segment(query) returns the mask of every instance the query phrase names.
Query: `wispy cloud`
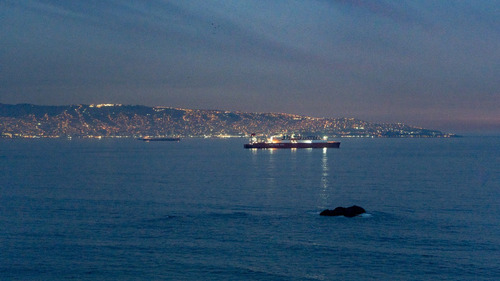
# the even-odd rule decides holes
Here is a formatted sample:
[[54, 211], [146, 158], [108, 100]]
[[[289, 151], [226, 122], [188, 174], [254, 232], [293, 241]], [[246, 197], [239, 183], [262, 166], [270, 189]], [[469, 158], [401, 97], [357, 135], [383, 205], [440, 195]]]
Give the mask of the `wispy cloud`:
[[[446, 118], [460, 111], [470, 115], [481, 110], [486, 119], [493, 114], [490, 105], [499, 103], [498, 93], [499, 83], [495, 74], [499, 72], [499, 1], [437, 1], [431, 0], [417, 1], [321, 0], [235, 1], [213, 0], [171, 1], [71, 0], [5, 0], [0, 2], [0, 18], [2, 22], [0, 52], [0, 102], [28, 102], [36, 98], [50, 104], [66, 101], [94, 103], [109, 96], [119, 103], [161, 104], [201, 108], [205, 106], [233, 108], [249, 111], [282, 111], [326, 116], [354, 114], [358, 117], [387, 118], [387, 111], [396, 119], [417, 118], [408, 112], [426, 112], [430, 116]], [[459, 102], [469, 96], [475, 96], [474, 109]]]

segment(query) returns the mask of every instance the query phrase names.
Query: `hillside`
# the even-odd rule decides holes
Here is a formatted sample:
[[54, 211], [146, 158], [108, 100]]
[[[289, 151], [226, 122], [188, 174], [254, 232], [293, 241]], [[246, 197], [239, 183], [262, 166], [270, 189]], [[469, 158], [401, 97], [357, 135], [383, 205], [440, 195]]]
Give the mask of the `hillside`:
[[6, 104], [0, 104], [0, 136], [5, 137], [127, 137], [152, 136], [180, 136], [184, 137], [221, 136], [245, 136], [253, 133], [267, 135], [286, 133], [293, 133], [336, 136], [393, 137], [447, 137], [454, 136], [439, 131], [409, 126], [400, 123], [394, 124], [376, 124], [352, 118], [320, 118], [281, 113], [250, 113], [229, 111], [184, 109], [165, 107], [151, 107], [136, 105], [103, 104], [97, 105], [43, 106], [27, 104], [10, 105]]

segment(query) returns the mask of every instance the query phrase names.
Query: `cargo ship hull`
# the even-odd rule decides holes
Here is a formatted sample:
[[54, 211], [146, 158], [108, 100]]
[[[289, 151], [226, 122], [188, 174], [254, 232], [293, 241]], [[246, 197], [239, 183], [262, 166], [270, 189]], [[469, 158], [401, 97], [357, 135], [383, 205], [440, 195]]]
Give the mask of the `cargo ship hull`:
[[301, 142], [272, 143], [264, 142], [259, 142], [244, 144], [244, 148], [251, 149], [271, 149], [286, 148], [290, 149], [291, 148], [340, 148], [340, 142], [330, 141], [328, 142], [313, 142], [309, 143]]

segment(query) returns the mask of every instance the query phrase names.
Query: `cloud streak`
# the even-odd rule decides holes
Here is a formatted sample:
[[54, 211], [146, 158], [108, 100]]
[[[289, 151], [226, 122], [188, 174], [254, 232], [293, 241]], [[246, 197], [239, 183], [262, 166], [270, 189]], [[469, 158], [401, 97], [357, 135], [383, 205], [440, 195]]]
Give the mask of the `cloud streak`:
[[497, 1], [372, 1], [362, 0], [268, 1], [111, 1], [6, 0], [1, 3], [0, 16], [2, 23], [0, 51], [0, 103], [32, 102], [42, 104], [95, 103], [107, 102], [256, 111], [277, 111], [328, 117], [349, 116], [384, 122], [403, 121], [417, 125], [453, 124], [450, 129], [460, 129], [460, 121], [473, 115], [476, 125], [483, 119], [489, 129], [500, 124], [496, 108], [500, 107], [498, 83], [500, 39]]

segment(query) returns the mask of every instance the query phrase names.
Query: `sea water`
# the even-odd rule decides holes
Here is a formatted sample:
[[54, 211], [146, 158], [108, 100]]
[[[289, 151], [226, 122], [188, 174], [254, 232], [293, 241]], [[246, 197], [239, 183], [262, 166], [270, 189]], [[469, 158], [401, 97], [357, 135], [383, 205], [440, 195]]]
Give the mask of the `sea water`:
[[[0, 140], [0, 280], [500, 280], [500, 138], [465, 137], [446, 139], [341, 139], [341, 149], [251, 150], [242, 149], [246, 139], [184, 139], [179, 142], [144, 142], [131, 139], [74, 140]], [[323, 209], [352, 205], [362, 206], [368, 213], [354, 218], [318, 216]]]

